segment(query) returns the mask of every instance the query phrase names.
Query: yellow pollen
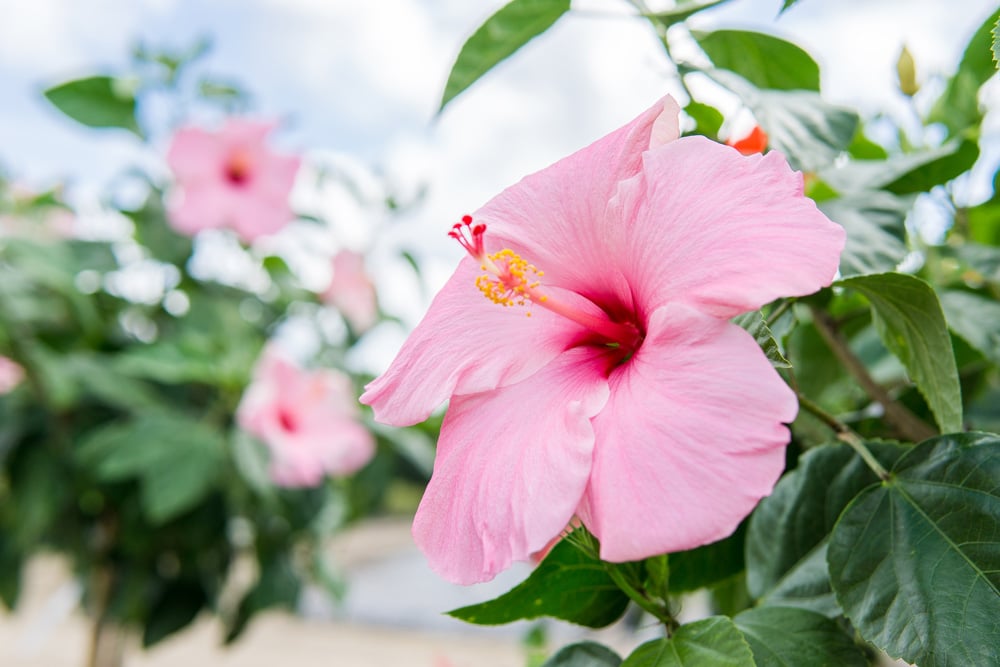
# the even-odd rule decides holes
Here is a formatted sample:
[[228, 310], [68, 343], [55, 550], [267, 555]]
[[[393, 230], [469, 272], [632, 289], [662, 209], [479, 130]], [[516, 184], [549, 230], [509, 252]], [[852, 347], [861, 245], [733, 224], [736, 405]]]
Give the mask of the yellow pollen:
[[544, 275], [533, 265], [528, 263], [510, 249], [504, 249], [487, 257], [481, 268], [488, 273], [477, 277], [475, 285], [492, 302], [506, 307], [515, 306], [527, 306], [535, 297], [542, 301], [547, 297], [531, 294], [541, 283], [534, 278]]

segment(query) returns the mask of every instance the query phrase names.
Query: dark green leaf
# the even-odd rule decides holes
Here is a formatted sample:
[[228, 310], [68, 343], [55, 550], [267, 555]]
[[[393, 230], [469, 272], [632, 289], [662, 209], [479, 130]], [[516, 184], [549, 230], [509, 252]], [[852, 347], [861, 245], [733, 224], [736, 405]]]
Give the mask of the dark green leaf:
[[683, 625], [668, 639], [653, 640], [640, 646], [622, 663], [622, 667], [755, 667], [753, 655], [748, 644], [731, 619], [719, 615], [699, 621]]
[[841, 606], [861, 635], [890, 654], [927, 667], [938, 665], [994, 665], [1000, 628], [1000, 437], [988, 434], [961, 434], [938, 437], [923, 443], [898, 460], [888, 481], [868, 488], [850, 502], [834, 529], [828, 555], [831, 579]]
[[512, 0], [488, 19], [464, 44], [448, 78], [440, 106], [441, 110], [453, 99], [492, 68], [549, 28], [570, 8], [570, 0]]
[[864, 275], [894, 270], [907, 255], [905, 220], [911, 201], [882, 191], [868, 191], [819, 202], [818, 207], [831, 219], [844, 227], [847, 233], [846, 246], [841, 256], [840, 269], [842, 276]]
[[708, 33], [694, 32], [694, 37], [716, 67], [735, 72], [759, 88], [781, 90], [804, 90], [819, 91], [820, 85], [819, 67], [809, 54], [794, 44], [771, 35], [755, 32], [735, 30], [721, 30]]
[[977, 98], [979, 89], [996, 71], [991, 48], [993, 41], [991, 33], [1000, 16], [1000, 10], [997, 10], [986, 19], [973, 36], [967, 46], [955, 75], [950, 79], [944, 92], [934, 105], [928, 117], [928, 122], [942, 122], [948, 127], [953, 136], [972, 126], [978, 125], [982, 118]]
[[783, 13], [799, 2], [799, 0], [784, 0], [783, 6], [779, 12], [779, 15]]
[[833, 621], [820, 614], [802, 609], [783, 607], [762, 607], [741, 612], [733, 620], [750, 646], [757, 667], [786, 667], [790, 665], [827, 665], [839, 667], [865, 667], [869, 664], [864, 654], [849, 636]]
[[962, 430], [962, 413], [961, 390], [952, 346], [942, 308], [933, 290], [927, 283], [913, 276], [896, 273], [885, 273], [849, 278], [838, 283], [862, 293], [871, 303], [876, 327], [885, 346], [900, 359], [931, 409], [942, 432], [956, 432]]
[[[779, 481], [771, 495], [762, 500], [750, 518], [746, 546], [747, 584], [751, 595], [767, 604], [802, 607], [833, 617], [839, 613], [829, 585], [825, 555], [827, 537], [842, 510], [859, 491], [878, 479], [851, 449], [844, 445], [830, 445], [810, 449], [799, 459], [798, 466]], [[906, 451], [902, 446], [887, 443], [867, 443], [879, 461], [888, 466]]]
[[453, 610], [448, 614], [470, 623], [485, 625], [503, 624], [518, 620], [550, 616], [589, 627], [604, 627], [621, 617], [628, 603], [628, 598], [615, 584], [600, 561], [589, 556], [567, 539], [562, 539], [526, 580], [507, 593], [494, 600]]
[[952, 331], [961, 337], [994, 363], [1000, 365], [1000, 303], [976, 294], [962, 291], [953, 290], [941, 292], [939, 296], [948, 324]]
[[916, 193], [929, 191], [933, 186], [947, 182], [970, 168], [978, 156], [978, 148], [975, 143], [967, 141], [952, 141], [938, 147], [917, 152], [898, 155], [885, 159], [866, 159], [850, 160], [836, 167], [825, 168], [820, 171], [820, 177], [840, 193], [868, 192], [878, 189], [885, 189], [898, 194]]
[[287, 553], [280, 553], [266, 559], [262, 558], [260, 575], [256, 584], [240, 603], [235, 615], [227, 624], [225, 643], [232, 643], [241, 635], [254, 615], [262, 610], [274, 607], [282, 607], [286, 609], [294, 609], [300, 593], [301, 583]]
[[623, 660], [612, 650], [595, 642], [586, 641], [564, 647], [543, 663], [540, 667], [618, 667]]
[[143, 629], [142, 642], [144, 648], [150, 647], [174, 633], [188, 626], [206, 605], [208, 601], [204, 588], [196, 582], [187, 581], [185, 582], [172, 582], [166, 587], [162, 596], [153, 604]]
[[136, 102], [132, 91], [125, 81], [107, 76], [95, 76], [67, 82], [44, 91], [46, 98], [61, 111], [71, 118], [89, 127], [113, 127], [126, 129], [141, 137], [141, 133], [135, 117]]
[[744, 569], [744, 550], [746, 530], [746, 524], [742, 523], [732, 535], [719, 541], [687, 551], [669, 554], [670, 575], [669, 580], [669, 592], [674, 593], [686, 592], [710, 586], [736, 575]]
[[752, 311], [733, 318], [732, 321], [752, 335], [765, 353], [772, 365], [777, 368], [788, 368], [792, 366], [783, 355], [779, 346], [760, 311]]
[[151, 523], [162, 523], [191, 508], [210, 492], [222, 471], [225, 444], [220, 434], [208, 426], [181, 416], [162, 413], [149, 413], [130, 421], [103, 426], [90, 433], [77, 448], [76, 456], [80, 463], [91, 469], [99, 479], [111, 481], [135, 478], [141, 480], [143, 509]]

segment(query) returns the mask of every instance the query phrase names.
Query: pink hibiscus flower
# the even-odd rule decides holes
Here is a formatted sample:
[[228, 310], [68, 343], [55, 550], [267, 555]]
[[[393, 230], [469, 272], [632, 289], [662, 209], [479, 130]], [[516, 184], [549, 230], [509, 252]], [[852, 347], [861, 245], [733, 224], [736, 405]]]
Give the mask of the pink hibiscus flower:
[[183, 234], [192, 235], [203, 229], [225, 227], [234, 229], [245, 241], [250, 242], [260, 236], [274, 233], [286, 225], [293, 216], [287, 202], [300, 162], [297, 156], [285, 156], [274, 153], [266, 145], [266, 138], [276, 124], [231, 118], [219, 132], [210, 132], [194, 127], [180, 129], [175, 135], [167, 152], [167, 162], [174, 174], [179, 191], [169, 202], [168, 218], [172, 226]]
[[373, 284], [365, 269], [363, 255], [347, 250], [341, 250], [333, 259], [333, 274], [330, 284], [321, 296], [323, 300], [337, 308], [355, 333], [361, 334], [374, 326], [378, 318], [378, 312], [375, 289]]
[[265, 350], [255, 370], [253, 381], [241, 400], [237, 413], [237, 422], [241, 428], [258, 437], [267, 445], [271, 453], [270, 477], [277, 485], [289, 487], [316, 486], [327, 475], [341, 476], [355, 472], [371, 459], [374, 453], [374, 441], [371, 434], [358, 420], [359, 412], [350, 379], [342, 373], [331, 369], [305, 370], [286, 359], [272, 346]]
[[18, 364], [10, 358], [0, 355], [0, 395], [11, 392], [15, 387], [21, 383], [24, 378], [24, 369]]
[[782, 296], [805, 295], [832, 282], [846, 234], [802, 195], [802, 179], [777, 152], [746, 156], [702, 137], [678, 138], [678, 105], [668, 97], [621, 129], [502, 192], [451, 232], [468, 252], [387, 371], [368, 386], [361, 400], [374, 408], [377, 419], [395, 425], [415, 424], [450, 397], [433, 473], [413, 524], [414, 538], [438, 573], [459, 584], [488, 580], [511, 563], [541, 549], [576, 516], [601, 541], [601, 558], [618, 563], [691, 548], [726, 537], [772, 487], [781, 472], [797, 401], [750, 335], [727, 320]]

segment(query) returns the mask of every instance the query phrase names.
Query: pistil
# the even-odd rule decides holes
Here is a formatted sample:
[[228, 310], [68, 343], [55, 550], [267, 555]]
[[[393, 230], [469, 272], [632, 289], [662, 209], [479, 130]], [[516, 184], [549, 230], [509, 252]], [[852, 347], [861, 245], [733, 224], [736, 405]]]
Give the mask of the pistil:
[[[486, 254], [483, 237], [487, 226], [482, 223], [473, 224], [471, 216], [463, 216], [462, 222], [454, 225], [449, 236], [457, 240], [468, 253], [480, 263], [481, 269], [487, 273], [476, 278], [476, 286], [491, 302], [507, 307], [534, 304], [577, 323], [595, 333], [611, 345], [621, 347], [630, 354], [637, 349], [642, 339], [642, 334], [634, 323], [613, 321], [606, 314], [600, 315], [585, 311], [553, 298], [541, 291], [540, 286], [544, 272], [527, 262], [511, 249], [505, 248], [496, 253]], [[525, 315], [532, 316], [529, 309]]]

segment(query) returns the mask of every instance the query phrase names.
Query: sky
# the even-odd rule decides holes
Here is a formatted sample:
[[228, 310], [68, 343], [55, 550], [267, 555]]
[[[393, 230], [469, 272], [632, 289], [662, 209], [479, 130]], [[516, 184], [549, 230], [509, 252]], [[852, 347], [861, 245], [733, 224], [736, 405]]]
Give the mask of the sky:
[[[135, 162], [162, 174], [165, 136], [146, 147], [123, 131], [87, 131], [61, 116], [40, 96], [44, 87], [87, 74], [122, 71], [137, 39], [159, 47], [181, 48], [206, 35], [214, 42], [204, 68], [240, 82], [254, 94], [256, 114], [283, 120], [278, 145], [322, 159], [344, 160], [380, 176], [367, 179], [376, 192], [384, 180], [405, 195], [426, 187], [426, 197], [397, 222], [377, 220], [333, 191], [305, 198], [342, 219], [340, 244], [372, 251], [385, 308], [413, 325], [462, 254], [444, 235], [451, 223], [507, 186], [627, 122], [664, 94], [679, 91], [652, 31], [623, 0], [574, 0], [574, 11], [454, 101], [441, 115], [435, 115], [447, 75], [463, 42], [502, 2], [439, 0], [0, 0], [0, 168], [13, 179], [38, 187], [66, 180], [74, 197], [94, 199], [124, 169]], [[997, 0], [803, 0], [779, 17], [780, 0], [734, 0], [691, 20], [697, 29], [754, 28], [788, 38], [807, 49], [821, 65], [823, 93], [832, 101], [857, 107], [866, 117], [884, 109], [903, 118], [908, 113], [902, 97], [894, 91], [895, 61], [904, 42], [914, 55], [919, 79], [932, 90], [956, 65], [967, 39], [994, 7]], [[425, 283], [419, 286], [397, 256], [400, 249], [410, 250], [425, 263]], [[398, 344], [399, 331], [371, 344], [389, 349]]]

